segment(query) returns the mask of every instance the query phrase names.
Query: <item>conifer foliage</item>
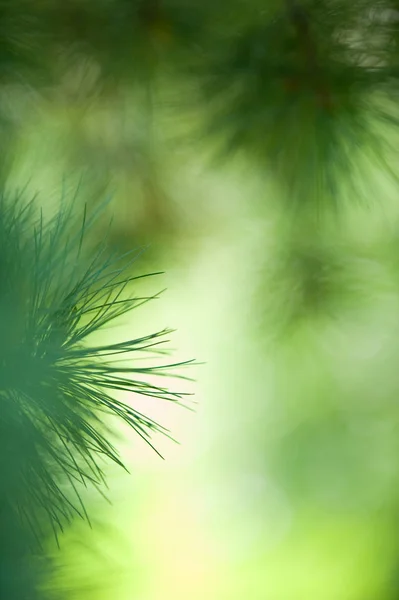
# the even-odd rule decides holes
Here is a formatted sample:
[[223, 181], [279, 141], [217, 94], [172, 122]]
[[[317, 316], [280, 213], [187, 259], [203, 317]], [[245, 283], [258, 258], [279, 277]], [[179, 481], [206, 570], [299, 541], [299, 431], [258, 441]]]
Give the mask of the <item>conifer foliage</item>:
[[72, 210], [61, 209], [52, 220], [45, 222], [42, 216], [34, 219], [34, 205], [24, 203], [15, 198], [2, 198], [0, 208], [0, 294], [2, 343], [0, 352], [1, 448], [0, 528], [2, 541], [1, 548], [0, 594], [2, 598], [35, 598], [35, 583], [24, 579], [33, 567], [31, 558], [37, 554], [50, 529], [57, 537], [74, 516], [88, 518], [81, 496], [82, 489], [90, 485], [101, 489], [104, 482], [103, 463], [104, 457], [123, 467], [112, 440], [105, 415], [115, 415], [151, 445], [151, 432], [167, 432], [158, 424], [117, 398], [119, 393], [139, 394], [178, 402], [182, 396], [145, 380], [164, 373], [162, 369], [146, 368], [134, 358], [162, 343], [167, 330], [136, 339], [121, 340], [113, 345], [90, 342], [93, 335], [149, 298], [126, 295], [126, 288], [140, 278], [129, 274], [135, 256], [121, 258], [109, 255], [103, 241], [87, 252], [85, 240], [91, 222], [84, 217], [80, 230], [75, 228]]
[[396, 35], [381, 18], [388, 10], [388, 6], [370, 7], [370, 3], [338, 1], [327, 2], [287, 0], [265, 3], [263, 7], [249, 12], [249, 18], [223, 32], [215, 41], [204, 65], [203, 90], [211, 108], [210, 131], [221, 139], [223, 151], [246, 151], [254, 162], [276, 177], [290, 204], [301, 209], [310, 204], [312, 209], [324, 199], [335, 208], [342, 195], [342, 182], [351, 183], [354, 164], [362, 153], [371, 152], [373, 161], [382, 161], [385, 154], [379, 125], [388, 121], [396, 122], [397, 117], [390, 109], [389, 100], [397, 84], [396, 66], [389, 62]]

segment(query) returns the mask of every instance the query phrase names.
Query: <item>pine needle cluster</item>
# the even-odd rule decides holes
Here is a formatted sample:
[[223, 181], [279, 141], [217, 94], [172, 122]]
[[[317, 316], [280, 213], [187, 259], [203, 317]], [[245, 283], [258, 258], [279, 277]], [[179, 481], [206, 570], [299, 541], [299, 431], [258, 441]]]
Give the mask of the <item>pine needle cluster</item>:
[[25, 540], [37, 548], [46, 537], [49, 525], [56, 536], [76, 516], [88, 519], [81, 491], [90, 484], [100, 491], [105, 483], [103, 463], [109, 461], [124, 466], [113, 443], [109, 420], [113, 416], [127, 424], [150, 445], [153, 432], [168, 433], [163, 427], [134, 408], [133, 403], [119, 400], [121, 393], [132, 398], [137, 394], [175, 402], [182, 401], [184, 394], [173, 393], [163, 386], [147, 382], [163, 376], [165, 368], [178, 365], [162, 365], [158, 368], [146, 367], [134, 358], [156, 350], [170, 330], [159, 331], [143, 337], [102, 344], [94, 341], [93, 336], [130, 311], [151, 298], [130, 296], [131, 284], [143, 276], [131, 276], [131, 266], [137, 256], [110, 256], [103, 241], [87, 252], [85, 240], [92, 221], [84, 217], [80, 230], [73, 229], [73, 213], [64, 207], [48, 222], [41, 216], [34, 218], [34, 204], [3, 197], [0, 201], [0, 326], [2, 334], [0, 354], [1, 443], [0, 524], [2, 539], [8, 522], [17, 522], [24, 532], [30, 531]]

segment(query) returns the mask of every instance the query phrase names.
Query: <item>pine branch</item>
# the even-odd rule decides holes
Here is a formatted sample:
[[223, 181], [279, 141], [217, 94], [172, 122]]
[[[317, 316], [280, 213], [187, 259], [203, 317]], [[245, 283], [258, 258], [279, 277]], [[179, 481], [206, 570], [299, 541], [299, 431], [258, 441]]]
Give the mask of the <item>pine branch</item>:
[[[71, 231], [71, 214], [65, 209], [47, 224], [42, 217], [36, 224], [33, 237], [30, 233], [30, 210], [2, 199], [0, 206], [0, 316], [3, 338], [0, 353], [1, 444], [0, 471], [2, 475], [0, 495], [40, 539], [42, 535], [37, 525], [46, 517], [56, 536], [75, 515], [88, 518], [79, 488], [91, 485], [101, 487], [104, 481], [103, 458], [125, 468], [110, 438], [111, 432], [107, 423], [108, 417], [115, 416], [127, 424], [156, 451], [151, 438], [154, 433], [170, 434], [163, 427], [118, 398], [119, 394], [150, 396], [161, 400], [181, 403], [186, 395], [147, 381], [164, 375], [165, 368], [172, 371], [188, 363], [143, 367], [134, 358], [166, 341], [167, 330], [117, 343], [97, 344], [91, 342], [91, 336], [149, 299], [127, 295], [128, 287], [142, 276], [130, 276], [129, 271], [137, 257], [108, 256], [103, 242], [97, 245], [94, 253], [87, 258], [83, 248], [89, 224], [84, 220], [80, 232]], [[115, 361], [120, 356], [130, 360]]]
[[310, 20], [306, 10], [300, 3], [295, 0], [286, 0], [287, 10], [290, 18], [295, 27], [300, 45], [303, 51], [303, 55], [305, 66], [309, 73], [310, 79], [314, 75], [316, 90], [321, 106], [326, 110], [331, 110], [332, 106], [332, 100], [327, 87], [323, 71], [319, 63], [317, 47], [312, 36]]

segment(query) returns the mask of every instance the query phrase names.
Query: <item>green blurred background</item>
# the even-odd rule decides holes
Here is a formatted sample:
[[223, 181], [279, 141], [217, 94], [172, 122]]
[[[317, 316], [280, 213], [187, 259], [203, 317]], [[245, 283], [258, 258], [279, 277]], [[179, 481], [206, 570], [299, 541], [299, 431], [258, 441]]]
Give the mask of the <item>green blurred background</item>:
[[[397, 130], [378, 124], [380, 134], [390, 143], [385, 172], [365, 142], [354, 144], [358, 152], [348, 186], [335, 193], [354, 200], [340, 204], [339, 214], [305, 209], [293, 217], [287, 209], [291, 197], [272, 166], [254, 158], [235, 153], [226, 161], [216, 161], [213, 138], [201, 135], [209, 106], [198, 102], [200, 85], [168, 65], [174, 61], [188, 71], [191, 61], [165, 51], [160, 69], [153, 73], [154, 54], [142, 52], [142, 38], [126, 35], [122, 14], [111, 39], [93, 39], [104, 52], [101, 65], [106, 83], [97, 94], [99, 65], [82, 54], [71, 68], [61, 69], [59, 56], [52, 68], [61, 73], [50, 95], [31, 96], [17, 87], [5, 95], [3, 110], [12, 125], [9, 143], [14, 159], [9, 169], [9, 184], [23, 187], [28, 195], [40, 190], [40, 202], [51, 212], [63, 197], [76, 194], [91, 206], [110, 196], [107, 215], [113, 216], [110, 245], [121, 250], [147, 247], [136, 266], [137, 272], [166, 271], [138, 287], [138, 295], [167, 288], [160, 298], [133, 312], [119, 327], [133, 337], [170, 326], [177, 330], [172, 342], [174, 363], [194, 356], [201, 364], [189, 369], [194, 382], [169, 382], [195, 395], [194, 411], [149, 399], [134, 402], [169, 429], [179, 445], [163, 438], [154, 440], [165, 461], [124, 429], [120, 446], [131, 475], [112, 468], [109, 475], [111, 505], [96, 497], [88, 502], [94, 528], [78, 521], [65, 534], [60, 552], [49, 546], [59, 567], [48, 585], [75, 600], [398, 600], [399, 579], [399, 260], [397, 183], [391, 175], [396, 165]], [[285, 159], [287, 181], [293, 176], [307, 201], [327, 193], [315, 184], [318, 154], [307, 171], [306, 156], [300, 144], [309, 126], [306, 106], [298, 114], [292, 140], [283, 126], [272, 134], [290, 147]], [[182, 19], [171, 33], [164, 21], [155, 23], [157, 45], [175, 39], [185, 49], [180, 33], [193, 40], [201, 24], [191, 15], [192, 29]], [[244, 14], [241, 3], [224, 28], [235, 28]], [[122, 81], [131, 60], [135, 66], [133, 81]], [[119, 334], [113, 329], [103, 334], [111, 341]], [[257, 123], [247, 122], [263, 139]]]
[[[89, 505], [95, 526], [78, 523], [65, 534], [61, 551], [54, 554], [60, 568], [51, 585], [68, 592], [68, 598], [161, 600], [185, 598], [219, 600], [292, 600], [296, 599], [353, 600], [396, 598], [398, 489], [397, 370], [399, 321], [395, 274], [395, 220], [399, 215], [395, 207], [350, 209], [340, 223], [329, 226], [329, 245], [343, 265], [331, 285], [332, 317], [304, 311], [295, 327], [283, 328], [296, 303], [300, 278], [297, 267], [279, 260], [286, 233], [275, 208], [276, 191], [259, 179], [258, 173], [235, 162], [233, 166], [212, 168], [192, 148], [179, 146], [156, 159], [159, 179], [173, 208], [170, 222], [153, 221], [140, 186], [141, 171], [129, 167], [121, 178], [115, 168], [113, 198], [109, 209], [114, 215], [112, 243], [125, 249], [148, 243], [150, 247], [137, 263], [138, 272], [163, 269], [166, 273], [147, 284], [152, 292], [167, 288], [161, 298], [138, 310], [121, 327], [135, 335], [166, 326], [175, 327], [173, 359], [193, 357], [205, 363], [192, 368], [195, 384], [178, 384], [196, 395], [195, 412], [147, 399], [136, 404], [171, 430], [179, 445], [160, 438], [154, 441], [167, 460], [163, 460], [125, 430], [122, 450], [131, 474], [110, 471], [110, 505], [97, 498]], [[56, 206], [63, 169], [65, 115], [60, 110], [29, 129], [14, 167], [15, 181], [26, 181], [26, 172], [35, 174], [29, 185]], [[82, 191], [95, 189], [96, 177], [88, 169], [79, 170], [64, 183], [72, 189], [82, 177]], [[96, 126], [102, 132], [107, 117], [123, 129], [126, 117], [108, 110]]]

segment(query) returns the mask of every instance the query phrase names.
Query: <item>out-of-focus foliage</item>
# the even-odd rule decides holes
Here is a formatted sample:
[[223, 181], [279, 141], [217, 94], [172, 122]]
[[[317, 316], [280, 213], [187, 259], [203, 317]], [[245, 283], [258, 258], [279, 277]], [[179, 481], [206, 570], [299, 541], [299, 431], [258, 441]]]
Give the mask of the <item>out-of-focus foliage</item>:
[[[3, 1], [4, 23], [3, 81], [22, 92], [24, 101], [42, 94], [52, 102], [63, 97], [82, 109], [100, 97], [112, 102], [116, 93], [124, 95], [132, 88], [141, 89], [150, 121], [157, 106], [173, 103], [175, 121], [189, 111], [190, 102], [196, 104], [197, 122], [193, 130], [202, 136], [212, 134], [228, 152], [244, 151], [250, 159], [282, 185], [289, 205], [313, 210], [323, 201], [338, 208], [346, 186], [353, 197], [360, 193], [349, 184], [356, 182], [356, 163], [364, 154], [383, 165], [387, 154], [381, 124], [396, 124], [397, 67], [394, 58], [397, 41], [396, 18], [389, 0], [372, 7], [364, 0], [351, 3], [340, 1], [328, 2], [275, 0], [266, 7], [254, 0], [244, 4], [237, 1], [216, 7], [209, 3], [150, 0], [75, 0], [67, 4], [52, 0], [25, 3]], [[125, 159], [134, 156], [129, 148], [124, 148]]]

